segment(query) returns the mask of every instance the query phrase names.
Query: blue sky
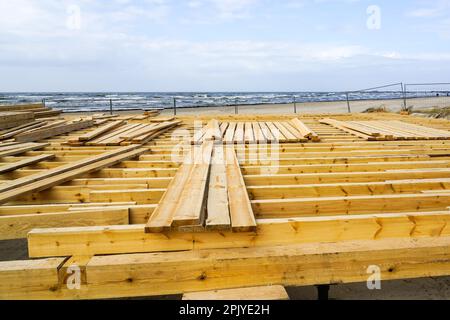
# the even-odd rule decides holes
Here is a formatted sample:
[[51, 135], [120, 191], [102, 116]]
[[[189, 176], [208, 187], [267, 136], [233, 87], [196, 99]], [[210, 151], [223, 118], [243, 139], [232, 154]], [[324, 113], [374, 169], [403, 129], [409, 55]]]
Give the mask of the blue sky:
[[349, 90], [397, 82], [433, 82], [450, 81], [450, 0], [378, 0], [142, 0], [0, 0], [0, 91], [274, 91]]

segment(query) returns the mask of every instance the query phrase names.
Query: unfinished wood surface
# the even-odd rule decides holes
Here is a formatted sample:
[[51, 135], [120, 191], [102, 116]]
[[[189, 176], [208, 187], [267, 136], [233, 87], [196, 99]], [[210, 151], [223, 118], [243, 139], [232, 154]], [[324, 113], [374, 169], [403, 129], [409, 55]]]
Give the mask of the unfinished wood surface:
[[74, 131], [79, 130], [86, 128], [92, 127], [95, 123], [91, 120], [84, 120], [86, 121], [77, 122], [70, 124], [66, 124], [56, 127], [48, 129], [42, 129], [29, 133], [24, 133], [17, 135], [15, 139], [20, 142], [26, 142], [39, 141], [48, 138]]
[[321, 121], [340, 129], [344, 128], [350, 131], [361, 137], [365, 137], [368, 140], [422, 140], [437, 139], [441, 140], [450, 139], [450, 131], [439, 130], [418, 125], [396, 121], [339, 121], [332, 119], [325, 119]]
[[3, 157], [20, 155], [25, 153], [31, 151], [42, 149], [48, 146], [50, 144], [46, 143], [19, 143], [21, 144], [17, 144], [11, 145], [7, 147], [2, 147], [0, 150], [0, 158]]
[[[59, 299], [84, 299], [129, 297], [175, 294], [189, 292], [229, 289], [243, 287], [275, 285], [290, 286], [300, 286], [341, 283], [367, 282], [367, 267], [378, 261], [382, 280], [408, 279], [429, 276], [434, 277], [448, 275], [450, 271], [450, 260], [449, 256], [450, 238], [435, 238], [408, 239], [391, 239], [375, 241], [341, 241], [337, 243], [317, 243], [272, 247], [207, 250], [200, 252], [184, 252], [99, 256], [92, 257], [86, 265], [87, 284], [79, 290], [67, 290], [67, 286], [59, 285], [58, 272], [63, 259], [0, 263], [0, 297], [4, 299], [36, 298]], [[24, 282], [37, 267], [41, 273], [33, 274], [31, 282]], [[54, 261], [54, 265], [49, 265], [49, 261]]]
[[236, 232], [241, 232], [254, 231], [256, 228], [256, 222], [246, 187], [236, 155], [233, 147], [226, 147], [225, 151], [226, 163], [226, 173], [228, 188], [228, 198], [230, 211], [232, 230]]
[[211, 167], [211, 172], [209, 184], [209, 189], [207, 207], [207, 215], [206, 228], [209, 230], [229, 230], [231, 226], [230, 214], [228, 198], [228, 187], [227, 174], [225, 162], [224, 146], [216, 146], [214, 148]]
[[6, 240], [26, 238], [29, 231], [38, 228], [54, 228], [68, 226], [77, 227], [103, 225], [127, 225], [129, 222], [129, 213], [128, 209], [116, 209], [82, 211], [60, 212], [41, 214], [15, 215], [11, 216], [0, 216], [0, 240]]
[[282, 300], [289, 300], [289, 296], [286, 290], [283, 286], [265, 286], [263, 287], [255, 287], [232, 289], [210, 291], [186, 293], [183, 296], [182, 300], [189, 301], [228, 301], [235, 300], [239, 301], [243, 300], [248, 301], [259, 301]]
[[209, 177], [211, 166], [211, 161], [213, 149], [213, 141], [203, 143], [199, 148], [198, 153], [195, 158], [194, 163], [189, 176], [185, 183], [179, 199], [178, 204], [173, 213], [172, 227], [189, 226], [202, 226], [205, 218], [209, 184]]
[[[52, 179], [53, 187], [21, 194], [0, 207], [0, 218], [5, 217], [4, 233], [22, 237], [35, 221], [43, 224], [28, 233], [30, 258], [55, 256], [70, 257], [72, 262], [82, 257], [84, 284], [89, 288], [84, 292], [77, 292], [76, 297], [108, 296], [112, 297], [160, 294], [168, 289], [190, 292], [226, 289], [209, 281], [215, 278], [218, 265], [239, 262], [221, 259], [214, 254], [225, 249], [228, 255], [247, 247], [252, 254], [260, 250], [282, 250], [287, 255], [252, 261], [240, 256], [239, 263], [239, 277], [231, 275], [233, 284], [226, 283], [228, 289], [273, 284], [269, 282], [256, 283], [246, 279], [262, 279], [254, 264], [278, 274], [274, 261], [292, 258], [288, 246], [295, 245], [319, 248], [330, 243], [339, 245], [346, 241], [368, 240], [375, 245], [383, 241], [397, 248], [399, 238], [439, 241], [450, 236], [449, 228], [450, 222], [450, 141], [437, 139], [439, 134], [432, 129], [449, 131], [450, 125], [446, 120], [423, 119], [393, 114], [353, 114], [349, 115], [283, 115], [278, 116], [248, 115], [216, 115], [196, 117], [176, 117], [181, 130], [173, 137], [170, 126], [153, 136], [142, 134], [151, 123], [151, 119], [129, 120], [131, 124], [116, 128], [87, 142], [69, 146], [63, 143], [93, 131], [85, 130], [52, 137], [45, 148], [5, 156], [0, 159], [0, 167], [14, 165], [38, 156], [54, 155], [53, 161], [43, 161], [0, 174], [0, 189], [14, 182], [60, 168], [119, 149], [116, 144], [132, 144], [134, 140], [123, 140], [124, 133], [149, 139], [148, 151], [136, 158], [75, 178], [58, 174]], [[222, 147], [214, 137], [214, 132], [233, 153], [233, 159], [217, 167], [215, 150], [212, 156], [208, 183], [202, 188], [207, 196], [199, 196], [185, 183], [191, 176], [194, 163], [188, 161], [189, 171], [184, 167], [183, 158], [193, 159], [192, 137], [198, 133], [197, 149], [208, 136], [215, 149]], [[165, 265], [166, 274], [146, 277], [147, 286], [136, 285], [147, 271], [158, 273], [153, 265], [140, 268], [128, 254], [151, 253], [169, 258], [172, 254], [184, 254], [176, 263], [186, 268], [176, 271]], [[301, 265], [300, 286], [303, 274], [310, 275], [313, 283], [339, 280], [348, 273], [343, 263], [331, 264], [328, 256], [321, 264], [305, 264], [305, 257], [297, 259]], [[88, 225], [76, 225], [77, 219], [70, 213], [85, 214], [79, 222], [89, 221], [90, 212], [128, 212], [130, 225], [102, 225], [98, 221]], [[200, 208], [201, 200], [206, 201], [207, 215], [175, 227], [171, 224], [178, 207]], [[412, 264], [398, 277], [427, 276], [430, 266], [440, 265], [442, 261], [438, 256], [422, 269], [416, 254]], [[105, 286], [87, 274], [93, 255], [102, 255]], [[208, 283], [208, 287], [184, 285], [179, 276], [165, 286], [171, 275], [183, 273]], [[54, 291], [35, 290], [36, 296], [73, 297], [58, 285]], [[304, 135], [303, 127], [296, 127], [296, 119], [322, 139], [320, 143], [309, 143], [312, 139]], [[46, 128], [84, 120], [80, 117], [62, 120], [44, 120]], [[325, 116], [335, 119], [326, 122], [353, 122], [353, 130], [320, 123]], [[0, 146], [0, 153], [17, 150], [18, 143], [7, 139]], [[121, 266], [129, 267], [121, 279], [133, 279], [115, 286], [114, 277]], [[212, 269], [194, 266], [202, 260], [190, 260], [194, 256], [208, 256]], [[249, 216], [256, 218], [254, 228], [235, 226]], [[404, 262], [406, 248], [397, 251], [394, 269]], [[158, 222], [153, 233], [145, 233], [146, 225], [153, 219]], [[346, 255], [348, 261], [361, 261], [352, 251]], [[335, 267], [337, 273], [319, 278], [327, 269]], [[157, 205], [170, 196], [173, 200], [169, 206]], [[427, 140], [414, 140], [417, 133], [430, 136]], [[202, 186], [203, 179], [198, 175], [193, 185]], [[174, 189], [169, 184], [184, 180], [180, 187]], [[232, 166], [235, 183], [230, 183], [229, 170]], [[202, 121], [200, 133], [194, 130], [195, 123]], [[423, 126], [418, 133], [408, 124]], [[278, 143], [267, 149], [264, 141]], [[379, 127], [374, 127], [366, 121], [377, 121]], [[386, 136], [393, 141], [376, 141]], [[87, 145], [97, 140], [104, 140], [97, 145]], [[153, 287], [147, 283], [161, 281]], [[370, 136], [359, 131], [370, 130]], [[354, 281], [365, 281], [362, 275]], [[212, 122], [215, 131], [208, 130]], [[63, 264], [58, 270], [64, 270], [67, 266]], [[396, 140], [400, 133], [404, 140]], [[58, 283], [65, 283], [62, 275]], [[238, 201], [232, 201], [233, 192]], [[276, 151], [270, 157], [267, 152]], [[290, 285], [283, 281], [278, 285]]]
[[124, 124], [124, 121], [114, 121], [104, 126], [102, 126], [84, 135], [78, 137], [78, 140], [82, 142], [85, 141], [89, 141], [103, 134], [119, 127]]
[[0, 204], [5, 203], [24, 194], [41, 191], [51, 187], [71, 180], [81, 175], [95, 171], [97, 171], [121, 162], [128, 159], [136, 157], [148, 150], [144, 148], [133, 149], [127, 148], [122, 148], [121, 150], [117, 150], [79, 162], [78, 163], [47, 171], [41, 174], [37, 174], [30, 177], [26, 177], [22, 179], [14, 180], [13, 182], [0, 185]]
[[145, 228], [145, 233], [157, 233], [167, 231], [171, 229], [174, 212], [179, 202], [183, 190], [192, 170], [193, 166], [192, 162], [185, 161], [178, 170], [177, 173], [170, 183], [166, 192], [161, 199], [157, 208], [150, 218]]
[[0, 174], [16, 170], [17, 169], [28, 166], [38, 163], [42, 161], [52, 160], [55, 156], [52, 154], [45, 154], [41, 155], [27, 158], [19, 161], [4, 165], [0, 166]]

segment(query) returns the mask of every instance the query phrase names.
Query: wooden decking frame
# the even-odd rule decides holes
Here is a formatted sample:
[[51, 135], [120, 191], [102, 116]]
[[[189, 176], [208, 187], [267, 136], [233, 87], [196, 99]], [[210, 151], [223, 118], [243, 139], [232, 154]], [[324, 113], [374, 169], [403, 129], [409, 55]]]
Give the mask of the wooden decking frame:
[[[143, 145], [144, 149], [132, 158], [102, 169], [68, 176], [55, 185], [42, 182], [47, 187], [20, 193], [0, 207], [0, 239], [28, 238], [29, 253], [33, 260], [0, 263], [0, 298], [27, 299], [80, 299], [133, 297], [271, 285], [313, 285], [366, 281], [367, 267], [374, 264], [381, 268], [383, 280], [450, 275], [450, 141], [436, 140], [370, 141], [339, 128], [319, 123], [326, 118], [348, 121], [401, 121], [449, 131], [450, 122], [389, 114], [356, 115], [202, 117], [205, 127], [201, 134], [217, 148], [218, 144], [233, 140], [224, 157], [236, 156], [234, 167], [199, 168], [196, 175], [204, 180], [207, 174], [214, 179], [197, 186], [202, 190], [209, 189], [203, 202], [191, 203], [198, 220], [190, 220], [193, 228], [173, 229], [172, 222], [158, 233], [144, 233], [145, 226], [156, 210], [182, 167], [183, 152], [174, 157], [173, 148], [187, 152], [192, 148], [190, 139], [195, 135], [192, 118], [184, 117], [175, 141], [167, 130]], [[49, 172], [117, 150], [114, 146], [66, 146], [65, 141], [96, 135], [92, 128], [40, 140], [42, 144], [29, 144], [22, 150], [6, 145], [0, 163], [0, 189], [14, 181], [26, 181], [31, 175]], [[245, 186], [249, 207], [255, 216], [256, 229], [227, 228], [240, 217], [229, 202], [229, 212], [221, 216], [226, 205], [225, 189], [230, 192], [241, 183]], [[296, 127], [310, 142], [275, 143], [276, 157], [268, 157], [266, 145], [271, 122], [279, 125], [286, 133]], [[68, 267], [78, 265], [83, 274], [81, 290], [69, 290], [66, 285]], [[205, 228], [196, 228], [195, 224], [202, 221], [200, 205], [214, 212], [210, 220], [204, 216]], [[235, 137], [257, 142], [253, 144], [235, 144]], [[235, 130], [232, 139], [226, 132], [230, 127]], [[241, 172], [234, 181], [236, 166], [240, 166]], [[144, 118], [129, 123], [146, 123]], [[238, 192], [227, 200], [243, 194]], [[185, 197], [192, 198], [187, 189]]]

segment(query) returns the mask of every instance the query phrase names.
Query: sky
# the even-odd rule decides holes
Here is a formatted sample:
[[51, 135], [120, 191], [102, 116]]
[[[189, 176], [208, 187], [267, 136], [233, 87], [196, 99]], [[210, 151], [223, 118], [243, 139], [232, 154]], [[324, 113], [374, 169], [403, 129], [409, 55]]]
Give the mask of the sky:
[[105, 91], [120, 92], [192, 91], [196, 92], [217, 91], [325, 91], [354, 90], [391, 83], [450, 82], [450, 0], [214, 0], [0, 0], [0, 92], [56, 92], [60, 91], [81, 92]]

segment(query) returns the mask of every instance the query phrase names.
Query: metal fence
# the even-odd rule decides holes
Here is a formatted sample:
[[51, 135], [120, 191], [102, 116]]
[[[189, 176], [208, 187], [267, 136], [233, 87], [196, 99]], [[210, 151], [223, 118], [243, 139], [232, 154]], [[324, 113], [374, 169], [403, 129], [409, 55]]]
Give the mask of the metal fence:
[[415, 83], [413, 84], [405, 84], [405, 98], [404, 107], [410, 109], [419, 108], [433, 108], [437, 107], [442, 108], [450, 108], [450, 83]]
[[[450, 107], [450, 83], [423, 83], [405, 84], [400, 82], [370, 88], [352, 91], [334, 92], [238, 93], [211, 93], [207, 94], [187, 93], [160, 94], [156, 93], [102, 94], [40, 94], [44, 97], [43, 101], [46, 106], [70, 112], [88, 111], [95, 112], [137, 110], [164, 109], [175, 115], [193, 113], [193, 108], [212, 107], [218, 107], [220, 112], [229, 114], [250, 113], [328, 113], [361, 112], [371, 109], [386, 109], [392, 111], [397, 111], [410, 108], [437, 107]], [[14, 94], [0, 94], [0, 101], [8, 103], [14, 103]], [[39, 96], [22, 97], [21, 103], [39, 102]]]

